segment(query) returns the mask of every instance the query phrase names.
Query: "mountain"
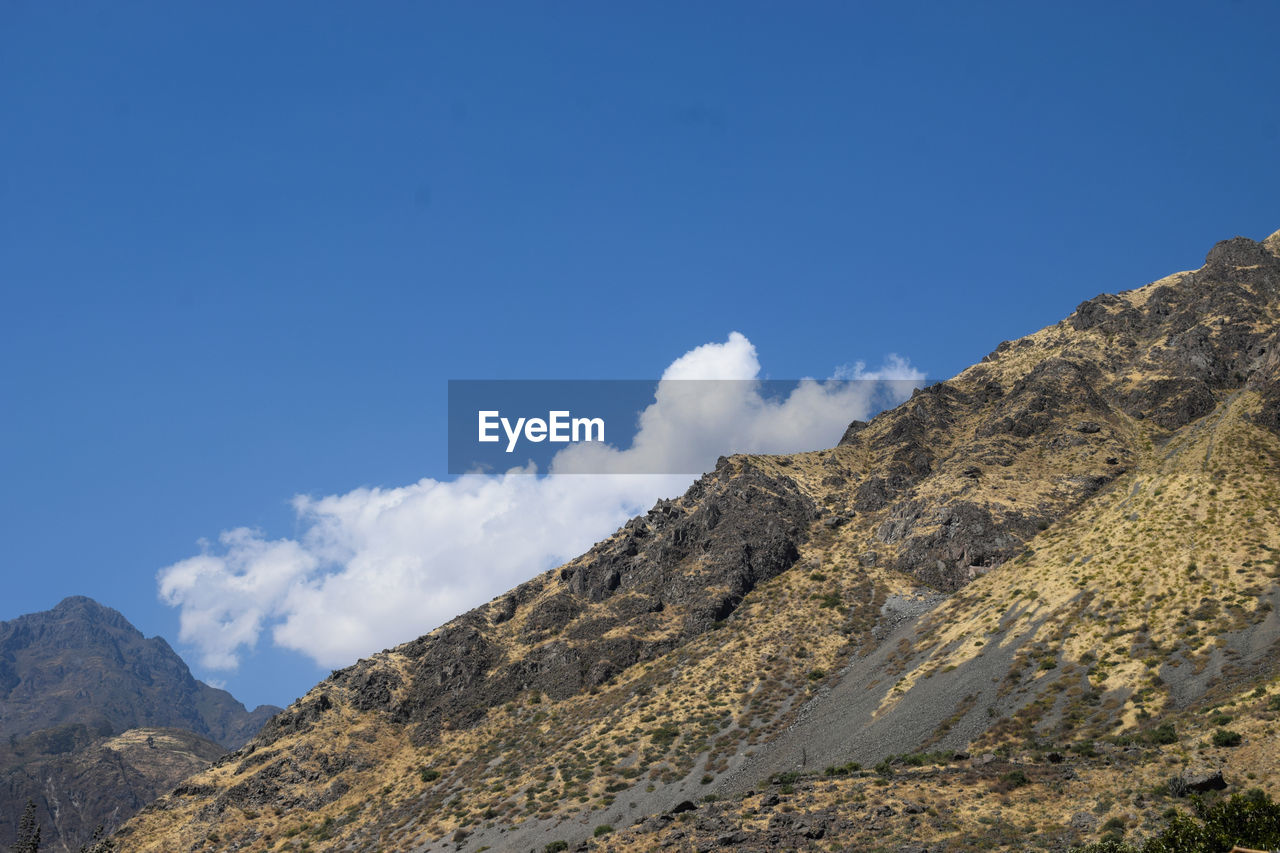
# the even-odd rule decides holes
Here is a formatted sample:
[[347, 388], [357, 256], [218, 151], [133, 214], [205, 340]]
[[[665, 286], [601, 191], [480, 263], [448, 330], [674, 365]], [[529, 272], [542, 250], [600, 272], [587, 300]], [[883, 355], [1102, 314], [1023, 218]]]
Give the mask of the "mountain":
[[1012, 343], [868, 423], [857, 422], [826, 452], [724, 458], [679, 499], [661, 502], [583, 555], [411, 642], [337, 672], [273, 719], [249, 742], [145, 809], [115, 836], [130, 851], [199, 851], [211, 836], [239, 850], [849, 849], [868, 850], [1059, 849], [1107, 836], [1150, 834], [1187, 808], [1186, 793], [1259, 786], [1280, 795], [1275, 727], [1280, 707], [1280, 500], [1280, 232], [1261, 243], [1238, 237], [1213, 246], [1202, 268], [1085, 302], [1067, 319]]
[[39, 729], [78, 723], [110, 734], [141, 726], [182, 728], [231, 748], [240, 747], [279, 708], [263, 706], [249, 712], [227, 692], [197, 681], [183, 661], [161, 637], [145, 638], [122, 614], [87, 597], [68, 597], [49, 611], [24, 615], [0, 625], [0, 737], [27, 734]]
[[118, 612], [83, 596], [66, 598], [50, 611], [28, 614], [0, 624], [0, 800], [0, 844], [14, 841], [17, 820], [28, 798], [37, 803], [46, 849], [77, 850], [99, 824], [114, 828], [148, 802], [227, 751], [243, 744], [278, 708], [263, 705], [250, 713], [228, 693], [195, 680], [182, 660], [161, 637], [147, 639]]

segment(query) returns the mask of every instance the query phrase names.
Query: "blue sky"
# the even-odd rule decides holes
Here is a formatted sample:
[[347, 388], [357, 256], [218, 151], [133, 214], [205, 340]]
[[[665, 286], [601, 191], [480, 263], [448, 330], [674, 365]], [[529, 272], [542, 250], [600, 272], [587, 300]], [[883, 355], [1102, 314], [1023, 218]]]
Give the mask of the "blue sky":
[[[1009, 339], [1056, 321], [1084, 299], [1199, 265], [1212, 241], [1240, 234], [1259, 239], [1280, 227], [1279, 6], [1273, 3], [734, 3], [273, 4], [0, 3], [0, 505], [6, 584], [0, 618], [49, 607], [66, 594], [91, 594], [177, 644], [179, 611], [158, 601], [156, 576], [226, 530], [257, 527], [269, 539], [301, 535], [293, 495], [341, 495], [363, 486], [397, 487], [445, 475], [445, 392], [448, 378], [653, 378], [686, 352], [741, 331], [769, 376], [827, 375], [837, 366], [899, 354], [932, 377], [949, 376]], [[249, 702], [287, 702], [326, 672], [306, 656], [263, 638], [233, 672], [202, 671]]]

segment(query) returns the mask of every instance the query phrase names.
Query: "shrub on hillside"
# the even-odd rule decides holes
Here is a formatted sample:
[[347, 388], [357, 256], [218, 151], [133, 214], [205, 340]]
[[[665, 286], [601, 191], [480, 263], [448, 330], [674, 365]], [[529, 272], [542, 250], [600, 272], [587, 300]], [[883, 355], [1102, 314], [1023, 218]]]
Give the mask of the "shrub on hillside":
[[1217, 729], [1212, 736], [1212, 742], [1214, 746], [1221, 747], [1234, 747], [1239, 745], [1242, 740], [1242, 736], [1237, 732], [1226, 729]]
[[1208, 806], [1197, 797], [1193, 802], [1195, 816], [1180, 812], [1173, 814], [1167, 827], [1160, 833], [1139, 846], [1111, 838], [1086, 846], [1073, 848], [1073, 853], [1219, 853], [1237, 846], [1260, 849], [1275, 849], [1280, 847], [1280, 805], [1273, 801], [1260, 789], [1253, 789]]

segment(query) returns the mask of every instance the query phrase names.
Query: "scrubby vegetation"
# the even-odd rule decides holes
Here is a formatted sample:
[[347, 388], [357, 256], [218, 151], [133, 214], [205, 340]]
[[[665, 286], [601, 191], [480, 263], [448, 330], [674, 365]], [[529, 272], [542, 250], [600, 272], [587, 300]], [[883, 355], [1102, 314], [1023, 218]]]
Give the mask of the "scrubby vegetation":
[[1280, 805], [1258, 788], [1208, 805], [1200, 799], [1193, 800], [1194, 814], [1176, 811], [1171, 815], [1168, 826], [1157, 835], [1139, 844], [1129, 843], [1116, 836], [1090, 845], [1074, 848], [1075, 853], [1225, 853], [1235, 846], [1268, 850], [1280, 847]]

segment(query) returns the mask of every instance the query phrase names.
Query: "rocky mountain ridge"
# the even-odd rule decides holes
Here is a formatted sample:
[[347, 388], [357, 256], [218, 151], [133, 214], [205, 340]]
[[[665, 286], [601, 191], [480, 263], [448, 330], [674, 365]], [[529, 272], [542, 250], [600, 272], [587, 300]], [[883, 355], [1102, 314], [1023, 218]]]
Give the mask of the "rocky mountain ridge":
[[[584, 555], [407, 644], [338, 672], [270, 722], [256, 738], [139, 815], [118, 836], [136, 850], [198, 850], [210, 830], [246, 849], [537, 849], [562, 842], [617, 850], [787, 843], [806, 848], [888, 849], [904, 838], [950, 850], [1015, 843], [976, 802], [988, 795], [1044, 824], [1013, 833], [1059, 850], [1099, 828], [1062, 811], [1092, 801], [1134, 830], [1159, 819], [1152, 787], [1137, 792], [1125, 779], [1165, 779], [1165, 766], [1218, 762], [1237, 780], [1265, 768], [1277, 673], [1276, 577], [1280, 572], [1280, 373], [1280, 239], [1237, 238], [1215, 245], [1201, 269], [1084, 302], [1069, 318], [1018, 341], [1003, 343], [980, 363], [866, 423], [854, 423], [831, 450], [788, 456], [731, 456], [677, 500], [662, 502]], [[1235, 707], [1246, 749], [1233, 752], [1198, 738], [1223, 705]], [[930, 785], [926, 763], [958, 761], [949, 796]], [[778, 798], [806, 831], [779, 833]], [[725, 801], [714, 821], [693, 815], [708, 797]], [[1147, 745], [1131, 754], [1102, 748], [1125, 740]], [[803, 810], [824, 815], [816, 835]], [[863, 820], [864, 806], [892, 811]], [[1157, 744], [1144, 733], [1167, 724]], [[1041, 773], [1039, 761], [1071, 771]]]

